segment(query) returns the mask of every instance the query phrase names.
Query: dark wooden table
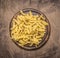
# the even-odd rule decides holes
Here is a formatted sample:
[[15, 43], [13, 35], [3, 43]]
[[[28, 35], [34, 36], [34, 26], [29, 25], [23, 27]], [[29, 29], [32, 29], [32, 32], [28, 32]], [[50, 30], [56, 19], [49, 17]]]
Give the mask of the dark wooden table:
[[[60, 0], [0, 0], [0, 58], [60, 58], [60, 35], [59, 37], [60, 33]], [[20, 48], [13, 43], [10, 37], [9, 30], [9, 26], [11, 19], [14, 15], [14, 14], [18, 12], [20, 10], [25, 8], [32, 8], [42, 11], [47, 17], [51, 25], [51, 34], [49, 39], [47, 43], [41, 48], [37, 50], [31, 51], [27, 51], [23, 49]]]

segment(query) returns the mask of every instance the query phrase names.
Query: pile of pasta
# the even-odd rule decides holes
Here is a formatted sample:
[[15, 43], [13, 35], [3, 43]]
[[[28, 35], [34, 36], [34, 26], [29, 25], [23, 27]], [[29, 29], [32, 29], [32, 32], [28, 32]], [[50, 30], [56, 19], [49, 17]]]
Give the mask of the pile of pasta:
[[13, 18], [11, 22], [11, 25], [10, 30], [12, 31], [10, 31], [12, 39], [17, 42], [18, 42], [18, 45], [23, 46], [30, 45], [28, 46], [33, 46], [37, 47], [42, 40], [44, 36], [44, 35], [46, 32], [46, 26], [48, 26], [48, 24], [45, 20], [45, 17], [41, 14], [42, 15], [35, 14], [35, 16], [32, 12], [32, 11], [27, 12], [29, 13], [25, 13], [22, 11], [18, 12], [21, 13], [15, 17], [17, 18]]

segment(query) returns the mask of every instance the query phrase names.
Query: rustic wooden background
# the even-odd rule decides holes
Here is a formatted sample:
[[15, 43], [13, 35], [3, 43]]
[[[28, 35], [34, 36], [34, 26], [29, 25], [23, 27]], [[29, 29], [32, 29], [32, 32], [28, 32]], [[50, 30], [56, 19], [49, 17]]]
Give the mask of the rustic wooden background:
[[[0, 0], [0, 58], [60, 58], [60, 35], [59, 37], [60, 33], [60, 29], [59, 31], [60, 27], [60, 0]], [[51, 34], [49, 39], [47, 43], [40, 49], [32, 51], [27, 51], [18, 47], [14, 44], [10, 38], [9, 31], [9, 26], [11, 19], [14, 15], [14, 14], [18, 12], [20, 10], [25, 8], [32, 8], [37, 9], [43, 12], [47, 17], [48, 18], [51, 25]]]

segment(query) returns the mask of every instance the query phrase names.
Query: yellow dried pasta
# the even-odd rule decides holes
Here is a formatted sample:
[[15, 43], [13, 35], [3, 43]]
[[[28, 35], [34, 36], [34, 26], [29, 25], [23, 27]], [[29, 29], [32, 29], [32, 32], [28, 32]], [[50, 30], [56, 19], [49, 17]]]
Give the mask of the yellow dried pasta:
[[45, 17], [42, 15], [32, 15], [34, 14], [30, 11], [27, 13], [22, 12], [24, 11], [20, 11], [20, 15], [16, 15], [18, 16], [15, 18], [13, 18], [12, 23], [12, 25], [10, 29], [11, 29], [10, 33], [11, 31], [11, 36], [13, 40], [18, 41], [18, 45], [23, 46], [27, 45], [28, 43], [29, 45], [30, 46], [36, 45], [34, 46], [37, 47], [41, 41], [44, 36], [44, 35], [46, 32], [46, 26], [48, 26], [48, 24], [45, 20]]

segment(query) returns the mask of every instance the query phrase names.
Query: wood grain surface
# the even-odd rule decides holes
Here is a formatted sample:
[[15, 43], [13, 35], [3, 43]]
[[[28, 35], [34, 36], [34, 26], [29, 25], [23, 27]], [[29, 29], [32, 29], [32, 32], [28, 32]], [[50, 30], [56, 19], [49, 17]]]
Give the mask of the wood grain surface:
[[[60, 0], [0, 0], [0, 58], [60, 58]], [[47, 17], [51, 25], [51, 32], [50, 37], [47, 43], [41, 48], [37, 50], [29, 51], [22, 49], [15, 45], [12, 41], [10, 37], [9, 30], [9, 26], [11, 19], [14, 15], [15, 14], [20, 10], [26, 8], [33, 8], [39, 10], [44, 13]]]

